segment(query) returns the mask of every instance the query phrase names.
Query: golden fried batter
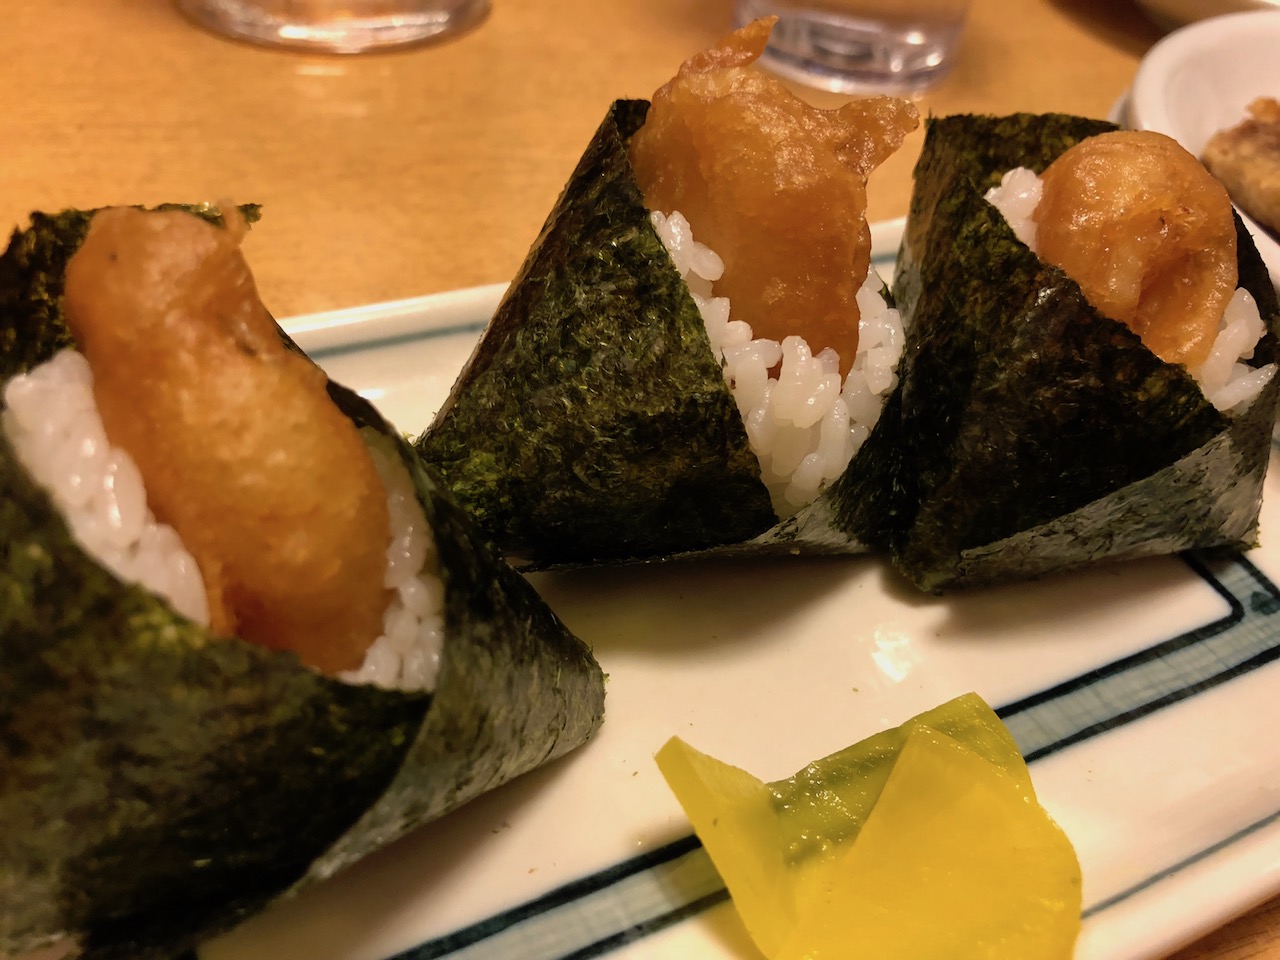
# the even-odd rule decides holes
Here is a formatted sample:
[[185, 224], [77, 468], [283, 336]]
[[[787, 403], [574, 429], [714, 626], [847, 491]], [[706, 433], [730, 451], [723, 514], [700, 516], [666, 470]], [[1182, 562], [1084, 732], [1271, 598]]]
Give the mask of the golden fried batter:
[[630, 155], [648, 208], [668, 213], [678, 209], [689, 221], [695, 238], [718, 252], [726, 267], [716, 293], [730, 298], [733, 318], [749, 321], [756, 336], [779, 340], [790, 334], [802, 335], [815, 353], [829, 346], [840, 355], [842, 376], [851, 366], [856, 348], [859, 313], [854, 298], [869, 269], [871, 240], [866, 218], [866, 178], [918, 124], [918, 112], [909, 101], [883, 96], [852, 101], [835, 110], [819, 110], [796, 97], [779, 81], [750, 67], [767, 44], [775, 17], [748, 24], [687, 61], [672, 80], [655, 93], [646, 122], [632, 139]]
[[1035, 212], [1039, 256], [1062, 269], [1079, 284], [1087, 300], [1100, 312], [1129, 326], [1163, 360], [1196, 368], [1206, 359], [1225, 309], [1237, 285], [1236, 239], [1231, 204], [1225, 190], [1192, 155], [1169, 137], [1154, 132], [1119, 131], [1088, 138], [1063, 153], [1043, 174], [1043, 196]]
[[378, 636], [388, 596], [382, 585], [389, 525], [385, 494], [357, 429], [327, 397], [325, 375], [308, 360], [284, 348], [239, 249], [243, 223], [222, 230], [181, 211], [151, 212], [122, 208], [97, 213], [84, 243], [67, 268], [65, 292], [66, 321], [94, 373], [94, 391], [109, 439], [137, 461], [156, 518], [173, 526], [199, 564], [209, 595], [213, 630], [279, 649], [294, 650], [304, 662], [329, 673], [358, 666], [368, 645]]
[[1249, 116], [1234, 127], [1216, 132], [1206, 145], [1203, 158], [1206, 166], [1225, 186], [1232, 199], [1255, 220], [1274, 231], [1280, 231], [1280, 102], [1271, 97], [1260, 97], [1248, 105]]

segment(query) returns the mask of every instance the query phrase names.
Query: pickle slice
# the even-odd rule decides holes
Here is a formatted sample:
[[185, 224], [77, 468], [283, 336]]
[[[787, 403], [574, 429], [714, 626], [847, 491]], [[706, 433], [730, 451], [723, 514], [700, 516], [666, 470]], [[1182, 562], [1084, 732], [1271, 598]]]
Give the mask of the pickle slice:
[[812, 764], [788, 780], [768, 784], [673, 737], [657, 755], [657, 762], [724, 880], [749, 935], [770, 960], [818, 960], [848, 956], [851, 944], [868, 957], [963, 960], [1055, 960], [1070, 957], [1080, 926], [1081, 873], [1071, 842], [1037, 802], [1027, 769], [1004, 725], [980, 698], [970, 693]]

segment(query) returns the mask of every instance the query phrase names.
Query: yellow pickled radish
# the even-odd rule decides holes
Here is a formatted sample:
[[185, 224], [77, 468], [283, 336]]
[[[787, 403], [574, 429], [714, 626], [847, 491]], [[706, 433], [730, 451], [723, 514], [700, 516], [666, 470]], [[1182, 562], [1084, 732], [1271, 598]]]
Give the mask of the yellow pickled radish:
[[898, 960], [1070, 960], [1080, 923], [1081, 883], [1078, 861], [1066, 836], [1011, 777], [958, 742], [936, 731], [920, 728], [908, 738], [879, 799], [854, 843], [826, 865], [818, 892], [797, 905], [797, 920], [784, 947], [772, 955], [777, 960], [838, 960], [851, 956], [851, 944], [857, 944], [857, 955]]
[[673, 736], [655, 756], [659, 766], [729, 890], [738, 913], [754, 943], [768, 956], [772, 956], [794, 928], [796, 918], [791, 876], [786, 862], [778, 814], [766, 784], [744, 771], [699, 752], [680, 739]]
[[1029, 795], [1034, 795], [1029, 773], [1016, 744], [997, 714], [975, 693], [967, 693], [922, 713], [893, 728], [887, 729], [825, 758], [810, 763], [791, 778], [767, 785], [781, 814], [780, 821], [789, 860], [809, 862], [813, 855], [826, 856], [838, 850], [842, 841], [852, 839], [873, 807], [908, 736], [919, 728], [935, 729], [960, 741], [1018, 781]]
[[788, 780], [767, 784], [674, 738], [658, 753], [658, 763], [729, 889], [745, 927], [761, 951], [772, 960], [831, 960], [844, 957], [1045, 960], [1070, 957], [1080, 922], [1080, 871], [1071, 843], [1037, 803], [1025, 765], [1003, 724], [979, 697], [968, 694], [812, 764]]

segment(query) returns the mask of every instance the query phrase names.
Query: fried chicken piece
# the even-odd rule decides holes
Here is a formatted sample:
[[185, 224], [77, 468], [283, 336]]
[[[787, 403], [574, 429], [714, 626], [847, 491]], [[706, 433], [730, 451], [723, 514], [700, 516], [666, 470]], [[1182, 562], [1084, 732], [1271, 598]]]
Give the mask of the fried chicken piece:
[[854, 100], [834, 110], [817, 109], [792, 94], [781, 82], [751, 67], [766, 45], [775, 17], [750, 23], [684, 63], [675, 78], [656, 92], [645, 124], [632, 138], [630, 154], [647, 208], [668, 213], [678, 209], [690, 223], [695, 238], [715, 250], [726, 266], [715, 292], [730, 299], [734, 318], [750, 322], [754, 335], [780, 341], [791, 333], [803, 336], [815, 354], [829, 346], [839, 354], [841, 375], [847, 374], [855, 356], [859, 315], [855, 297], [869, 270], [871, 241], [866, 216], [866, 178], [901, 142], [918, 124], [918, 113], [910, 101], [884, 96]]
[[1236, 239], [1231, 204], [1225, 189], [1195, 158], [1170, 137], [1147, 131], [1119, 131], [1091, 137], [1068, 149], [1043, 172], [1043, 196], [1035, 212], [1039, 256], [1062, 269], [1079, 284], [1088, 302], [1102, 313], [1129, 326], [1157, 356], [1166, 361], [1197, 368], [1209, 354], [1221, 317], [1237, 285]]
[[1280, 102], [1269, 96], [1253, 100], [1248, 107], [1249, 117], [1236, 126], [1215, 133], [1205, 146], [1203, 157], [1205, 165], [1225, 186], [1232, 199], [1242, 210], [1259, 223], [1274, 231], [1280, 232]]
[[84, 243], [67, 266], [65, 293], [66, 320], [94, 375], [94, 392], [109, 440], [132, 456], [144, 479], [150, 507], [158, 519], [173, 526], [199, 565], [209, 594], [212, 630], [278, 649], [294, 650], [304, 662], [329, 673], [358, 666], [368, 645], [378, 636], [388, 599], [383, 583], [389, 524], [385, 493], [356, 427], [328, 398], [324, 372], [282, 344], [238, 246], [245, 227], [240, 220], [223, 230], [181, 211], [149, 212], [120, 207], [96, 214]]

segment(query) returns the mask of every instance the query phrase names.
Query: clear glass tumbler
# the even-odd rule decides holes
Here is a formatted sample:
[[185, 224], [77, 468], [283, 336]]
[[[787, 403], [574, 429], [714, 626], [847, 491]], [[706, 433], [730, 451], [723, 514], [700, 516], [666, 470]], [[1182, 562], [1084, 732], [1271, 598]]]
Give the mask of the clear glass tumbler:
[[216, 32], [247, 41], [330, 53], [353, 54], [442, 39], [472, 27], [488, 13], [489, 0], [175, 0], [177, 7], [197, 23]]
[[798, 82], [836, 92], [911, 92], [920, 90], [939, 80], [951, 66], [967, 12], [968, 0], [739, 0], [734, 11], [737, 27], [762, 16], [777, 15], [779, 19], [760, 62], [763, 66]]

